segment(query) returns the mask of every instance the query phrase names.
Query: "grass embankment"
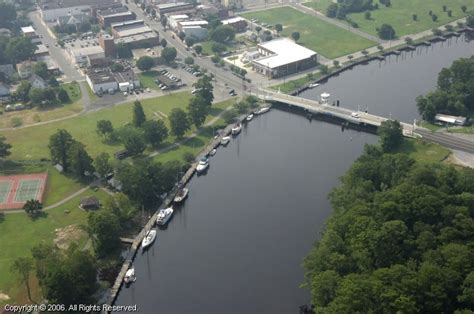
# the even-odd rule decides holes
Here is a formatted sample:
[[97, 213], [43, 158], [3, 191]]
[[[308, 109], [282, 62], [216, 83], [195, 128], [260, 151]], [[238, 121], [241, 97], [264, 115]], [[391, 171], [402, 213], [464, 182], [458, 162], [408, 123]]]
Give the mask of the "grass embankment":
[[20, 119], [22, 126], [29, 125], [40, 122], [48, 121], [76, 114], [82, 110], [83, 106], [81, 99], [82, 95], [78, 82], [71, 83], [67, 83], [60, 86], [65, 89], [69, 96], [70, 100], [68, 103], [56, 107], [44, 109], [36, 108], [27, 110], [4, 112], [0, 119], [0, 128], [14, 127], [17, 124], [13, 121]]
[[425, 163], [438, 163], [446, 159], [450, 155], [450, 150], [441, 146], [437, 144], [426, 142], [420, 139], [405, 139], [403, 143], [397, 152], [403, 153], [407, 153], [414, 159], [418, 162]]
[[272, 89], [279, 91], [283, 93], [289, 93], [295, 90], [296, 89], [303, 87], [305, 85], [318, 79], [322, 76], [322, 74], [318, 72], [319, 73], [315, 73], [310, 76], [305, 76], [300, 78], [276, 85], [271, 86]]
[[[49, 137], [59, 129], [66, 129], [77, 140], [81, 142], [85, 145], [88, 152], [93, 157], [102, 152], [107, 152], [111, 155], [124, 147], [119, 143], [104, 143], [103, 139], [96, 133], [96, 122], [102, 119], [107, 119], [111, 121], [116, 129], [132, 121], [132, 103], [128, 103], [111, 108], [89, 113], [63, 121], [56, 122], [45, 125], [3, 132], [7, 139], [7, 142], [12, 144], [12, 155], [8, 158], [23, 160], [36, 160], [49, 157], [49, 152], [47, 146]], [[186, 108], [191, 95], [187, 92], [183, 92], [141, 101], [146, 115], [150, 119], [156, 119], [162, 116], [167, 116], [173, 108]], [[225, 102], [221, 104], [215, 104], [208, 119], [209, 120], [217, 116], [229, 103]], [[170, 135], [165, 141], [165, 143], [174, 143], [177, 139]], [[195, 131], [194, 129], [186, 133], [185, 137]], [[167, 118], [163, 120], [169, 125]]]
[[300, 32], [300, 38], [298, 43], [321, 54], [326, 57], [332, 59], [371, 47], [376, 45], [376, 43], [310, 15], [298, 11], [288, 7], [281, 7], [268, 10], [241, 14], [246, 18], [251, 19], [256, 18], [262, 23], [266, 23], [270, 25], [274, 25], [279, 23], [283, 25], [283, 30], [280, 36], [291, 37], [292, 32]]
[[[451, 22], [466, 16], [474, 9], [473, 0], [397, 0], [392, 2], [390, 7], [379, 4], [379, 9], [371, 12], [371, 19], [365, 19], [365, 12], [349, 14], [349, 18], [358, 24], [361, 30], [373, 35], [377, 35], [376, 28], [380, 27], [384, 23], [392, 25], [396, 32], [397, 37], [432, 29]], [[430, 11], [438, 17], [435, 23], [429, 14]], [[462, 12], [461, 8], [464, 4], [467, 8], [466, 14]], [[413, 21], [413, 14], [417, 14], [417, 20]], [[447, 11], [452, 10], [452, 16], [449, 17]], [[446, 12], [443, 11], [443, 5], [447, 6]]]
[[[86, 223], [87, 216], [87, 212], [78, 208], [81, 198], [94, 195], [103, 201], [109, 196], [106, 193], [100, 190], [96, 192], [89, 190], [74, 198], [65, 204], [56, 208], [45, 211], [37, 218], [33, 219], [23, 213], [7, 214], [0, 215], [0, 227], [2, 231], [0, 233], [0, 262], [0, 293], [5, 293], [11, 298], [10, 303], [12, 301], [28, 303], [26, 297], [26, 289], [16, 274], [10, 271], [11, 264], [16, 258], [31, 255], [31, 248], [41, 243], [51, 243], [56, 237], [56, 230], [71, 225], [80, 225]], [[31, 277], [33, 299], [39, 302], [42, 299], [39, 294], [39, 290], [33, 273]], [[80, 233], [80, 239], [75, 239], [75, 242], [83, 246], [88, 242], [86, 233]], [[64, 212], [68, 209], [69, 213]]]

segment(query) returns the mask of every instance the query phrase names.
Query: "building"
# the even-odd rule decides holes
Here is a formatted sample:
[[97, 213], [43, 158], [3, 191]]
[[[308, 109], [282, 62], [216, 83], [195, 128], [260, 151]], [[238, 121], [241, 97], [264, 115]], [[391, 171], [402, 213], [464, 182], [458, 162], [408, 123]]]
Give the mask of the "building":
[[23, 35], [23, 36], [33, 38], [37, 36], [35, 31], [33, 27], [33, 26], [29, 25], [31, 26], [21, 27], [21, 31]]
[[2, 83], [0, 83], [0, 100], [5, 101], [3, 100], [8, 100], [10, 96], [10, 90], [8, 86]]
[[38, 62], [42, 62], [46, 63], [49, 75], [58, 75], [62, 72], [61, 71], [57, 63], [51, 56], [47, 55], [47, 56], [38, 57], [37, 60]]
[[316, 52], [295, 43], [293, 41], [286, 38], [280, 38], [265, 43], [259, 44], [257, 49], [261, 57], [253, 60], [251, 62], [253, 70], [270, 78], [276, 78], [288, 75], [302, 71], [316, 66], [317, 62], [317, 56]]
[[114, 75], [110, 72], [101, 72], [95, 73], [94, 72], [86, 74], [86, 80], [92, 91], [97, 94], [101, 94], [106, 93], [112, 90], [114, 92], [118, 90], [118, 84]]
[[115, 57], [116, 53], [115, 46], [114, 38], [110, 35], [106, 33], [100, 33], [98, 37], [98, 41], [100, 46], [104, 49], [105, 57]]
[[140, 58], [145, 56], [150, 57], [154, 59], [156, 62], [161, 55], [161, 49], [157, 48], [138, 48], [132, 50], [133, 58], [136, 60], [140, 59]]
[[135, 20], [136, 16], [135, 14], [124, 7], [115, 8], [106, 10], [101, 10], [97, 12], [97, 17], [99, 25], [104, 29], [110, 26], [115, 23], [123, 22], [128, 21]]
[[243, 0], [222, 0], [222, 4], [228, 8], [231, 9], [242, 9], [243, 7]]
[[3, 64], [5, 65], [0, 65], [0, 81], [4, 81], [5, 79], [9, 79], [15, 72], [15, 70], [12, 64]]
[[220, 19], [225, 19], [229, 17], [229, 9], [221, 4], [216, 2], [214, 3], [201, 4], [196, 7], [196, 8], [198, 12], [198, 15], [204, 18], [206, 18], [212, 15], [216, 16]]
[[11, 31], [9, 29], [5, 28], [0, 28], [0, 36], [3, 37], [11, 37]]
[[206, 27], [208, 24], [208, 22], [204, 20], [187, 20], [185, 21], [179, 21], [178, 24], [178, 30], [180, 31], [184, 31], [184, 28], [187, 27], [191, 27], [195, 26], [202, 27]]
[[35, 63], [31, 61], [27, 60], [17, 64], [17, 71], [20, 78], [24, 79], [29, 77], [33, 72], [33, 67]]
[[77, 30], [77, 28], [80, 24], [87, 23], [89, 20], [89, 16], [85, 14], [74, 14], [76, 15], [59, 16], [56, 20], [56, 24], [61, 27], [63, 27], [67, 25], [73, 25]]
[[93, 60], [97, 62], [97, 60], [105, 59], [105, 54], [104, 49], [100, 46], [91, 46], [89, 47], [80, 48], [76, 47], [72, 47], [68, 48], [69, 54], [73, 63], [80, 65], [94, 65], [89, 61]]
[[94, 196], [89, 196], [81, 199], [80, 203], [80, 207], [83, 209], [88, 210], [98, 209], [100, 206], [100, 202], [98, 198]]
[[207, 29], [200, 26], [187, 26], [182, 28], [182, 32], [187, 36], [185, 37], [190, 37], [194, 38], [199, 41], [206, 39], [208, 35], [208, 31]]
[[441, 114], [436, 114], [435, 119], [436, 122], [444, 124], [456, 125], [461, 126], [465, 126], [469, 121], [468, 122], [469, 119], [465, 117], [460, 116], [456, 116]]
[[240, 17], [234, 17], [229, 19], [223, 20], [220, 22], [224, 25], [232, 26], [231, 27], [237, 32], [242, 32], [246, 31], [248, 23], [247, 22], [244, 18]]
[[51, 22], [56, 21], [60, 17], [87, 13], [91, 15], [95, 8], [100, 7], [109, 7], [119, 2], [115, 0], [46, 0], [39, 3], [39, 9], [41, 16], [44, 21]]
[[189, 16], [185, 14], [181, 14], [179, 15], [168, 15], [167, 18], [167, 22], [170, 28], [171, 28], [174, 30], [178, 28], [178, 22], [183, 21], [189, 20]]
[[44, 44], [40, 44], [36, 46], [38, 47], [37, 48], [34, 53], [35, 58], [41, 57], [49, 55], [49, 50]]
[[141, 47], [146, 46], [150, 47], [154, 46], [159, 45], [159, 35], [149, 27], [145, 24], [143, 20], [135, 20], [133, 21], [128, 21], [111, 25], [112, 33], [115, 39], [115, 44], [126, 44], [132, 47]]
[[129, 71], [118, 72], [113, 74], [118, 85], [119, 90], [123, 92], [133, 90], [139, 87], [140, 87], [140, 81], [138, 77], [133, 71], [134, 70], [127, 70]]
[[28, 80], [30, 83], [32, 88], [39, 89], [45, 89], [47, 86], [47, 84], [43, 78], [34, 73], [28, 78]]
[[151, 47], [159, 45], [160, 43], [158, 34], [152, 31], [152, 32], [140, 34], [138, 35], [129, 36], [117, 39], [115, 39], [115, 44], [125, 44], [132, 48], [147, 47]]
[[191, 13], [195, 11], [195, 5], [191, 3], [179, 2], [175, 3], [170, 3], [160, 4], [156, 5], [157, 15], [161, 17], [165, 16], [165, 14], [170, 14], [187, 13]]

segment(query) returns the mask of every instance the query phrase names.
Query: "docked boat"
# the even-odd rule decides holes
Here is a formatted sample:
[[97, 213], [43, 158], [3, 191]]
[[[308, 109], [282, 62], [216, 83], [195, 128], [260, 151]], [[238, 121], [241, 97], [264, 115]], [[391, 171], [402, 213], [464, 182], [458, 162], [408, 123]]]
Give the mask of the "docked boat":
[[153, 243], [156, 237], [157, 233], [158, 232], [154, 229], [152, 229], [148, 231], [142, 241], [142, 248], [145, 249]]
[[223, 144], [224, 146], [228, 144], [230, 140], [230, 137], [228, 136], [226, 136], [222, 138], [220, 142], [222, 146]]
[[203, 157], [199, 162], [196, 169], [198, 173], [204, 172], [209, 166], [209, 161], [207, 157]]
[[307, 87], [312, 88], [314, 88], [320, 85], [317, 83], [312, 83]]
[[128, 269], [124, 277], [124, 280], [125, 284], [130, 284], [136, 281], [136, 278], [134, 269], [133, 267], [129, 269]]
[[236, 135], [239, 134], [242, 128], [242, 124], [240, 123], [235, 124], [237, 125], [233, 125], [235, 126], [231, 129], [232, 135]]
[[217, 150], [216, 149], [212, 149], [209, 153], [210, 156], [214, 156], [216, 154]]
[[169, 220], [172, 216], [174, 211], [173, 208], [169, 207], [171, 208], [161, 209], [159, 213], [158, 212], [157, 220], [157, 224], [160, 225], [165, 225]]
[[188, 188], [181, 188], [183, 189], [179, 189], [178, 192], [175, 197], [174, 200], [175, 203], [179, 203], [181, 202], [187, 197], [189, 190]]
[[256, 112], [254, 113], [258, 115], [263, 114], [269, 111], [271, 107], [269, 106], [265, 107], [263, 107], [256, 111]]
[[254, 115], [253, 114], [249, 114], [251, 115], [248, 115], [246, 119], [247, 121], [251, 121], [253, 119]]

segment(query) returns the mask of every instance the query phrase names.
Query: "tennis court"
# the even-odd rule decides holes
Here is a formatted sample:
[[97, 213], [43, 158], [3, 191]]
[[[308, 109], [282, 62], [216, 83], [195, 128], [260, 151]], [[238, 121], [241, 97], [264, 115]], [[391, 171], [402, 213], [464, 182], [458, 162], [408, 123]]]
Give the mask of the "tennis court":
[[18, 209], [22, 208], [25, 202], [32, 199], [36, 199], [42, 202], [44, 192], [47, 179], [47, 173], [38, 173], [34, 174], [5, 176], [0, 176], [0, 210], [5, 209]]

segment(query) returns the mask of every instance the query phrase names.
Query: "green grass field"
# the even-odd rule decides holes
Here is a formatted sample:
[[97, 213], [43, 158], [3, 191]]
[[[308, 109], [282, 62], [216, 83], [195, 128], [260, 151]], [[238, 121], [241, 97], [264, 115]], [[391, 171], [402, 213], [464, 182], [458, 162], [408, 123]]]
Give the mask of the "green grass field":
[[402, 145], [398, 150], [398, 152], [404, 152], [409, 154], [413, 158], [417, 161], [423, 163], [438, 163], [442, 161], [450, 154], [450, 150], [441, 146], [437, 144], [425, 142], [421, 140], [417, 139], [405, 139]]
[[82, 97], [81, 90], [80, 91], [79, 83], [75, 82], [70, 82], [72, 83], [66, 83], [61, 85], [62, 88], [67, 92], [70, 99], [70, 103], [72, 104], [78, 102], [81, 98]]
[[[122, 148], [122, 144], [116, 143], [112, 144], [104, 143], [102, 138], [96, 132], [96, 122], [102, 119], [107, 119], [111, 121], [116, 129], [132, 121], [132, 103], [129, 103], [79, 116], [66, 120], [39, 126], [3, 132], [6, 137], [8, 142], [12, 144], [12, 153], [9, 159], [24, 160], [36, 160], [49, 157], [49, 152], [47, 148], [49, 137], [59, 129], [66, 129], [77, 140], [83, 143], [90, 154], [93, 157], [102, 152], [107, 152], [111, 155]], [[182, 92], [145, 100], [142, 101], [145, 113], [149, 119], [156, 118], [156, 114], [161, 113], [168, 115], [173, 108], [186, 108], [191, 94], [187, 92]], [[229, 106], [228, 102], [214, 105], [210, 115], [208, 121], [220, 113], [224, 107]], [[177, 139], [169, 135], [165, 142], [172, 143]], [[164, 120], [168, 125], [168, 119]], [[193, 129], [188, 133], [193, 133]]]
[[[5, 293], [15, 300], [20, 295], [24, 295], [24, 287], [20, 282], [16, 274], [12, 273], [10, 269], [12, 263], [17, 257], [30, 256], [30, 252], [31, 248], [43, 242], [50, 243], [55, 237], [55, 229], [74, 224], [86, 224], [87, 212], [78, 208], [80, 199], [86, 196], [94, 195], [103, 201], [109, 196], [100, 189], [96, 192], [89, 190], [61, 206], [44, 212], [42, 216], [32, 219], [25, 214], [21, 213], [17, 214], [5, 214], [0, 217], [0, 227], [2, 231], [0, 235], [0, 272], [0, 293]], [[36, 290], [33, 294], [33, 296], [38, 295]], [[69, 213], [64, 212], [69, 209]]]
[[320, 76], [321, 78], [321, 73], [317, 73], [310, 76], [305, 76], [301, 78], [289, 81], [276, 85], [271, 86], [271, 88], [278, 91], [278, 90], [283, 93], [289, 93], [296, 89], [301, 87], [311, 82], [317, 80]]
[[143, 88], [149, 88], [153, 90], [161, 91], [158, 85], [154, 82], [157, 76], [158, 76], [158, 72], [156, 71], [146, 71], [148, 72], [143, 72], [138, 74], [139, 79]]
[[301, 37], [298, 43], [303, 45], [317, 52], [326, 57], [331, 59], [343, 56], [376, 45], [376, 43], [314, 17], [300, 12], [294, 9], [287, 7], [283, 7], [262, 11], [243, 14], [241, 15], [249, 19], [256, 18], [261, 22], [273, 25], [279, 23], [283, 25], [283, 31], [281, 35], [289, 38], [293, 32], [298, 31]]
[[311, 1], [303, 3], [303, 5], [313, 9], [317, 11], [319, 11], [324, 14], [326, 14], [327, 7], [334, 2], [331, 0], [318, 0], [314, 1]]
[[[474, 4], [471, 0], [394, 0], [389, 8], [379, 4], [379, 10], [371, 11], [371, 20], [365, 19], [364, 12], [350, 14], [349, 17], [358, 24], [361, 30], [370, 34], [377, 35], [376, 28], [385, 23], [392, 25], [396, 32], [396, 36], [400, 36], [417, 33], [426, 30], [430, 30], [463, 17], [469, 14], [469, 12], [473, 12]], [[438, 16], [438, 20], [434, 23], [429, 13], [430, 10]], [[448, 16], [447, 12], [443, 12], [443, 5], [447, 5], [447, 11], [452, 9], [452, 17]], [[466, 4], [467, 8], [466, 14], [461, 11], [461, 6]], [[417, 21], [413, 21], [412, 15], [417, 13]]]

